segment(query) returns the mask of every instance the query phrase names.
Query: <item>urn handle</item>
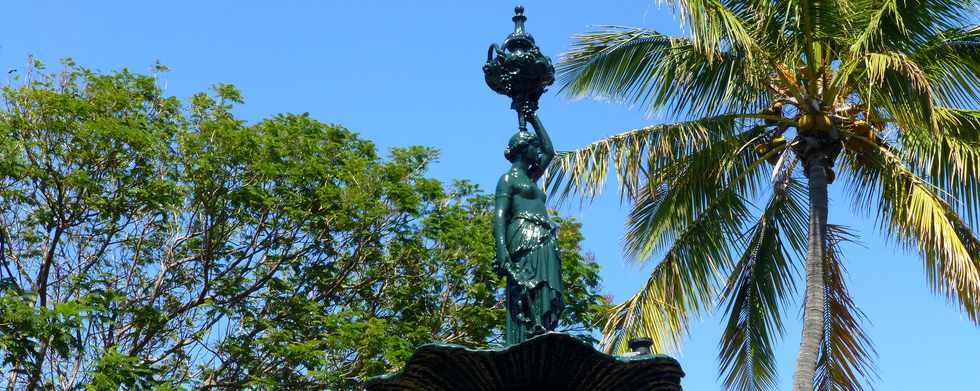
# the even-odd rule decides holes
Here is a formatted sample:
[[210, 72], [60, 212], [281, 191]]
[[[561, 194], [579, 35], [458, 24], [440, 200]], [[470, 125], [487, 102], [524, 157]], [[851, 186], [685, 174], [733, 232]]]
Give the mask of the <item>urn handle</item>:
[[488, 50], [487, 57], [487, 61], [488, 63], [492, 62], [495, 53], [499, 56], [503, 54], [499, 47], [499, 45], [495, 43], [492, 43], [489, 48]]

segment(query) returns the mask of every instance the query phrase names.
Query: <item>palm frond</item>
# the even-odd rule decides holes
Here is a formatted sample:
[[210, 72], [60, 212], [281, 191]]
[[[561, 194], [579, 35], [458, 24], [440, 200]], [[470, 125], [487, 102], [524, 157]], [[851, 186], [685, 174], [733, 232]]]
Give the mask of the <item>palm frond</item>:
[[885, 143], [877, 144], [869, 143], [870, 148], [865, 158], [852, 161], [853, 173], [849, 182], [856, 197], [855, 204], [862, 203], [880, 215], [879, 224], [884, 232], [921, 253], [925, 261], [927, 278], [933, 290], [945, 296], [948, 301], [957, 303], [974, 323], [980, 324], [980, 241], [975, 236], [967, 223], [962, 220], [948, 201], [949, 196], [912, 171], [895, 151]]
[[755, 112], [767, 103], [765, 71], [760, 71], [761, 65], [743, 53], [728, 51], [706, 53], [694, 42], [684, 38], [674, 38], [646, 29], [609, 28], [576, 36], [573, 50], [563, 55], [558, 68], [559, 77], [564, 92], [576, 97], [591, 95], [647, 105], [651, 113], [665, 108], [676, 117], [684, 113], [697, 113], [707, 116], [736, 112]]
[[826, 328], [822, 339], [814, 385], [814, 391], [864, 391], [864, 381], [876, 376], [876, 369], [872, 360], [876, 353], [870, 339], [861, 326], [866, 317], [856, 306], [851, 298], [845, 283], [840, 244], [854, 240], [854, 235], [841, 226], [828, 225], [828, 250], [825, 262], [825, 277], [826, 295], [824, 315]]
[[603, 349], [611, 353], [621, 353], [626, 351], [629, 340], [635, 337], [650, 337], [657, 351], [676, 351], [681, 339], [686, 333], [690, 320], [710, 308], [716, 296], [719, 277], [722, 272], [730, 267], [730, 245], [736, 242], [740, 227], [748, 214], [745, 202], [736, 191], [726, 191], [715, 198], [712, 203], [689, 224], [684, 229], [652, 272], [646, 283], [640, 291], [613, 309], [603, 331]]
[[888, 52], [884, 53], [869, 53], [864, 56], [864, 60], [865, 70], [867, 71], [868, 79], [872, 86], [879, 86], [886, 82], [889, 72], [894, 72], [899, 74], [913, 89], [918, 91], [927, 92], [930, 86], [928, 78], [918, 65], [908, 57], [903, 54], [896, 52]]
[[798, 9], [789, 5], [786, 0], [773, 1], [769, 0], [723, 0], [726, 7], [741, 15], [750, 15], [750, 17], [743, 20], [755, 42], [760, 46], [759, 50], [767, 56], [771, 56], [780, 51], [772, 49], [777, 48], [787, 49], [793, 43], [788, 41], [791, 36], [790, 32], [795, 31], [797, 27], [795, 21]]
[[936, 92], [938, 103], [944, 105], [962, 107], [976, 107], [980, 99], [980, 24], [965, 28], [957, 28], [945, 31], [932, 37], [924, 44], [910, 54], [910, 58], [920, 66], [929, 79]]
[[592, 93], [598, 96], [628, 98], [632, 101], [637, 101], [644, 94], [642, 90], [653, 76], [657, 66], [668, 55], [673, 47], [690, 43], [686, 38], [671, 37], [652, 30], [637, 28], [625, 28], [609, 27], [605, 29], [576, 35], [572, 51], [562, 54], [558, 68], [559, 77], [562, 82], [562, 91], [573, 96], [581, 96]]
[[673, 350], [686, 332], [689, 321], [711, 307], [716, 296], [720, 275], [731, 268], [730, 254], [748, 214], [743, 197], [752, 193], [764, 182], [766, 165], [752, 146], [763, 130], [755, 129], [717, 142], [705, 148], [666, 163], [661, 169], [647, 172], [650, 182], [640, 187], [634, 198], [628, 224], [625, 248], [634, 259], [644, 261], [663, 247], [669, 245], [644, 287], [636, 294], [614, 309], [604, 329], [604, 348], [610, 351], [623, 352], [631, 338], [641, 336], [653, 338], [656, 349]]
[[921, 127], [936, 131], [938, 126], [934, 115], [935, 105], [938, 100], [928, 77], [919, 65], [908, 56], [898, 52], [887, 52], [883, 53], [870, 53], [863, 56], [861, 72], [856, 81], [864, 85], [863, 91], [864, 103], [871, 107], [880, 107], [896, 121], [907, 126]]
[[721, 52], [728, 48], [744, 52], [751, 58], [751, 51], [758, 46], [752, 34], [752, 27], [749, 23], [756, 19], [748, 7], [743, 7], [741, 3], [721, 0], [664, 0], [677, 10], [680, 17], [682, 26], [687, 27], [691, 34], [693, 42], [700, 52], [708, 54], [708, 59], [712, 60], [712, 54]]
[[863, 28], [854, 38], [850, 48], [851, 51], [857, 53], [878, 49], [885, 47], [884, 41], [890, 38], [885, 35], [886, 31], [881, 26], [888, 25], [893, 27], [891, 32], [894, 33], [898, 30], [901, 36], [906, 36], [906, 30], [901, 16], [898, 12], [899, 0], [884, 0], [882, 1], [870, 1], [866, 3], [864, 15], [857, 15], [864, 18]]
[[590, 200], [600, 193], [608, 177], [608, 169], [612, 166], [624, 195], [635, 194], [644, 180], [645, 171], [659, 169], [693, 152], [707, 147], [736, 133], [738, 116], [726, 115], [687, 122], [650, 126], [625, 132], [597, 141], [577, 150], [559, 152], [549, 167], [544, 182], [545, 187], [551, 195], [559, 195], [559, 202], [571, 195], [577, 195], [584, 199]]
[[970, 16], [965, 10], [976, 9], [976, 2], [972, 0], [960, 1], [938, 0], [866, 0], [859, 2], [859, 7], [853, 15], [858, 28], [851, 39], [851, 51], [855, 53], [875, 52], [896, 50], [908, 53], [912, 47], [922, 44], [938, 33], [968, 24]]
[[847, 35], [847, 31], [852, 28], [853, 20], [849, 17], [853, 12], [853, 6], [849, 0], [798, 0], [787, 2], [797, 23], [797, 33], [792, 35], [796, 45], [801, 48], [806, 60], [806, 79], [814, 82], [807, 83], [809, 94], [816, 94], [819, 75], [829, 65], [832, 60], [830, 53], [839, 51], [841, 38]]
[[721, 339], [719, 358], [721, 363], [720, 373], [727, 388], [734, 390], [775, 390], [776, 371], [773, 342], [783, 331], [780, 307], [786, 304], [790, 293], [794, 291], [794, 275], [798, 273], [794, 265], [793, 258], [799, 259], [805, 247], [807, 226], [806, 197], [805, 189], [796, 179], [790, 178], [784, 187], [777, 187], [758, 221], [748, 232], [747, 246], [731, 274], [723, 296], [727, 304], [728, 323]]
[[721, 195], [730, 191], [750, 199], [765, 182], [768, 166], [753, 147], [764, 133], [762, 127], [751, 130], [717, 142], [688, 156], [677, 159], [660, 169], [648, 170], [648, 183], [634, 199], [628, 219], [624, 248], [633, 260], [644, 261], [667, 245]]
[[952, 206], [974, 224], [980, 224], [980, 185], [980, 110], [962, 110], [938, 107], [936, 111], [940, 132], [936, 134], [914, 127], [904, 129], [901, 135], [901, 143], [898, 154], [907, 161], [914, 172], [927, 179], [931, 184], [944, 191], [955, 201]]

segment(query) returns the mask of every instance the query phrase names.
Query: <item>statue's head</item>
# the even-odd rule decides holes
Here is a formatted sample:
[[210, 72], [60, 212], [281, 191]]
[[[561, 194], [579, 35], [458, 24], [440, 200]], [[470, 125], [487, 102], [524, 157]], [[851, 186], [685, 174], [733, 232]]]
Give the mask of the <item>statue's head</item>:
[[[520, 131], [513, 135], [510, 139], [504, 153], [505, 156], [508, 161], [513, 162], [526, 153], [530, 155], [537, 155], [539, 151], [540, 145], [537, 137], [529, 131]], [[525, 156], [525, 160], [533, 161], [533, 156]]]

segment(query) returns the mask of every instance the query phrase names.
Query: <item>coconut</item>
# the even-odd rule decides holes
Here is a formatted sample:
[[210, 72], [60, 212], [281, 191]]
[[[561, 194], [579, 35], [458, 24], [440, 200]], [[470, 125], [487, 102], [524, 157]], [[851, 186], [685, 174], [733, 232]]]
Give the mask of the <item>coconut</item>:
[[[768, 151], [772, 151], [785, 146], [786, 142], [785, 138], [781, 134], [770, 141], [767, 146]], [[780, 157], [780, 154], [774, 154], [766, 159], [770, 164], [775, 165], [778, 161]]]
[[822, 113], [817, 114], [805, 114], [799, 117], [798, 122], [798, 127], [800, 130], [805, 132], [810, 131], [829, 131], [832, 127], [832, 123], [830, 117]]

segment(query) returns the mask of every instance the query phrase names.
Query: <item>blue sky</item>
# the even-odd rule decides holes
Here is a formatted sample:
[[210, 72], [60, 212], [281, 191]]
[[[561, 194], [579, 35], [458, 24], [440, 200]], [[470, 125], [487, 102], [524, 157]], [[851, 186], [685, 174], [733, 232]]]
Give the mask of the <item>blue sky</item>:
[[[71, 57], [85, 67], [106, 71], [124, 68], [146, 73], [157, 59], [172, 70], [161, 78], [169, 93], [183, 99], [218, 82], [238, 85], [247, 102], [236, 111], [251, 122], [280, 112], [308, 112], [321, 121], [341, 124], [376, 142], [381, 149], [417, 144], [441, 148], [442, 156], [430, 173], [439, 179], [467, 178], [489, 190], [507, 165], [501, 153], [516, 124], [507, 99], [491, 92], [484, 83], [481, 69], [489, 43], [501, 41], [511, 30], [512, 2], [486, 1], [396, 1], [251, 2], [241, 1], [91, 2], [18, 1], [6, 3], [4, 23], [0, 24], [0, 66], [4, 71], [23, 68], [30, 54], [55, 67], [60, 58]], [[921, 259], [897, 247], [876, 232], [873, 219], [853, 215], [849, 198], [840, 186], [832, 186], [830, 221], [849, 226], [861, 235], [863, 244], [846, 246], [847, 279], [854, 299], [870, 319], [865, 325], [879, 353], [877, 390], [976, 390], [980, 382], [980, 331], [952, 305], [928, 291]], [[569, 1], [524, 1], [529, 29], [545, 53], [555, 58], [568, 49], [571, 36], [597, 25], [642, 26], [673, 34], [679, 33], [676, 17], [650, 0], [589, 2]], [[620, 248], [625, 213], [612, 183], [602, 197], [584, 209], [564, 208], [561, 213], [577, 217], [584, 225], [585, 247], [601, 261], [604, 290], [619, 301], [633, 293], [644, 281], [649, 268], [625, 264]], [[662, 121], [645, 116], [643, 109], [589, 100], [572, 101], [551, 92], [542, 98], [540, 114], [558, 149], [576, 148], [600, 137]], [[694, 328], [678, 356], [687, 374], [683, 384], [687, 390], [718, 390], [717, 347], [723, 320], [720, 315], [705, 317]], [[777, 347], [780, 389], [789, 389], [800, 329], [800, 304], [796, 300], [785, 307], [786, 331]]]

